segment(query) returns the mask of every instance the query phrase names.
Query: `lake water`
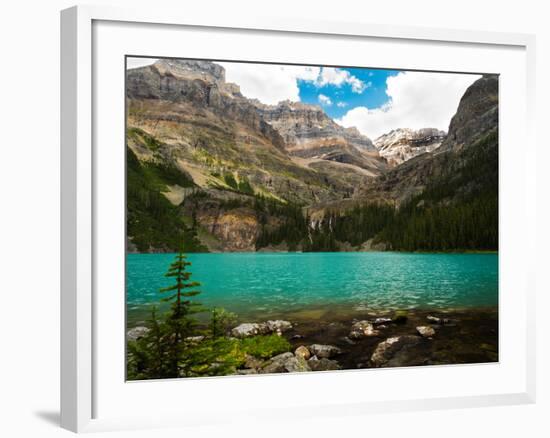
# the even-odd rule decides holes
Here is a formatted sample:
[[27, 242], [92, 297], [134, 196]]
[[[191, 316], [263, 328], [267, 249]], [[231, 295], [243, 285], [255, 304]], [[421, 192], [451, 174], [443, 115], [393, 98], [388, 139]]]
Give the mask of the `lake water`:
[[[341, 253], [230, 253], [188, 254], [192, 279], [201, 282], [201, 294], [196, 298], [209, 307], [223, 307], [240, 315], [259, 315], [325, 306], [347, 306], [357, 309], [435, 309], [494, 306], [498, 305], [498, 254], [464, 254], [373, 252]], [[152, 304], [158, 305], [162, 296], [157, 290], [172, 283], [164, 275], [175, 254], [127, 254], [127, 297], [128, 321], [142, 319]]]

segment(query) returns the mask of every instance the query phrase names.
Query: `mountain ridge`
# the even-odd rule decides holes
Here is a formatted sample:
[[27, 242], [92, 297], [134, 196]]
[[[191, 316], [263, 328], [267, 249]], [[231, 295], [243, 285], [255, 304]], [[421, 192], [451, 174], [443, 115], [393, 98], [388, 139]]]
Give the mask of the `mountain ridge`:
[[[324, 228], [324, 221], [336, 221], [355, 206], [377, 203], [400, 207], [433, 189], [434, 182], [447, 178], [442, 184], [455, 187], [456, 194], [486, 189], [481, 177], [458, 183], [448, 175], [455, 171], [460, 178], [474, 160], [469, 151], [475, 143], [483, 154], [480, 164], [492, 159], [495, 141], [487, 136], [498, 128], [498, 99], [493, 78], [483, 77], [466, 91], [450, 124], [448, 135], [430, 128], [418, 131], [404, 130], [385, 134], [383, 146], [380, 137], [373, 142], [354, 128], [343, 128], [326, 115], [320, 106], [284, 101], [272, 106], [243, 96], [238, 85], [225, 82], [224, 68], [208, 61], [159, 60], [154, 65], [127, 70], [128, 131], [127, 145], [135, 173], [150, 181], [145, 185], [140, 183], [131, 203], [133, 210], [129, 212], [129, 250], [154, 251], [174, 250], [174, 241], [187, 235], [187, 244], [192, 250], [229, 251], [254, 251], [266, 246], [298, 250], [315, 250], [344, 248], [331, 233], [332, 227]], [[381, 213], [372, 208], [360, 214], [389, 219], [394, 213], [384, 207]], [[145, 206], [153, 202], [160, 211], [158, 218], [148, 216]], [[405, 161], [395, 162], [383, 153], [399, 150]], [[168, 237], [169, 229], [179, 222], [178, 238]], [[338, 235], [342, 240], [351, 229], [347, 224]], [[426, 198], [423, 202], [440, 204], [442, 199], [435, 201]], [[352, 238], [353, 245], [365, 243]], [[142, 227], [147, 215], [148, 229]]]

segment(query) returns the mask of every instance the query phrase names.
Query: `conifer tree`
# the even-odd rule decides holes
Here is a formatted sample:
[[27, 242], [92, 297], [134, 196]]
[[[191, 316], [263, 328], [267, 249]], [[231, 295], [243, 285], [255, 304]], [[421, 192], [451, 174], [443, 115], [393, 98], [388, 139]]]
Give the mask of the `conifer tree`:
[[171, 264], [165, 276], [175, 280], [175, 284], [164, 288], [160, 289], [160, 293], [170, 293], [162, 300], [171, 303], [171, 309], [166, 322], [169, 334], [170, 344], [168, 350], [168, 366], [170, 374], [174, 377], [186, 374], [187, 369], [184, 355], [186, 351], [186, 338], [193, 335], [197, 322], [191, 315], [204, 311], [201, 305], [189, 299], [196, 296], [201, 292], [195, 288], [200, 286], [200, 282], [190, 281], [191, 273], [185, 269], [192, 264], [185, 259], [187, 258], [181, 250]]

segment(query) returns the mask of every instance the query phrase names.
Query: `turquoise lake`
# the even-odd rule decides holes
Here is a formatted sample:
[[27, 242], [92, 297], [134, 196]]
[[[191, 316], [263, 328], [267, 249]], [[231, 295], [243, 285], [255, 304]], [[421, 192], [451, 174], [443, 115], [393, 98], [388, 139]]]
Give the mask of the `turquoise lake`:
[[[228, 253], [188, 254], [192, 279], [201, 282], [201, 294], [196, 298], [209, 307], [223, 307], [240, 315], [270, 314], [320, 306], [347, 306], [357, 310], [375, 309], [455, 308], [496, 306], [498, 302], [498, 254], [464, 254], [373, 252], [342, 252], [338, 253]], [[153, 304], [159, 305], [162, 295], [157, 290], [172, 283], [164, 275], [175, 254], [127, 254], [127, 299], [128, 321], [142, 319]]]

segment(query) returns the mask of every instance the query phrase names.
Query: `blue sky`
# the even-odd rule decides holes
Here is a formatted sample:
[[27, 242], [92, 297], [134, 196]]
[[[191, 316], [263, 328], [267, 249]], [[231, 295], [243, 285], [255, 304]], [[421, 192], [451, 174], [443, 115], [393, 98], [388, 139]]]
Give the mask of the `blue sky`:
[[[366, 107], [372, 109], [380, 108], [389, 101], [389, 97], [386, 93], [387, 86], [386, 83], [388, 77], [397, 75], [400, 71], [392, 70], [369, 69], [363, 68], [342, 68], [341, 70], [349, 72], [351, 76], [355, 77], [364, 83], [366, 88], [361, 92], [354, 92], [351, 85], [346, 83], [341, 85], [328, 84], [321, 86], [312, 81], [298, 80], [299, 95], [301, 102], [318, 105], [321, 105], [327, 114], [333, 118], [338, 119], [345, 115], [349, 110], [358, 107]], [[329, 100], [323, 99], [319, 100], [319, 95], [326, 96]]]
[[[247, 97], [257, 99], [264, 104], [275, 105], [284, 100], [297, 101], [320, 106], [335, 122], [345, 127], [355, 127], [363, 134], [374, 139], [395, 129], [402, 128], [418, 129], [425, 128], [434, 128], [447, 131], [451, 118], [456, 112], [460, 99], [468, 87], [481, 76], [464, 73], [441, 73], [417, 71], [406, 71], [365, 68], [344, 68], [238, 62], [215, 62], [225, 67], [226, 81], [239, 85], [242, 94]], [[127, 58], [127, 68], [134, 68], [154, 63], [156, 58]]]

